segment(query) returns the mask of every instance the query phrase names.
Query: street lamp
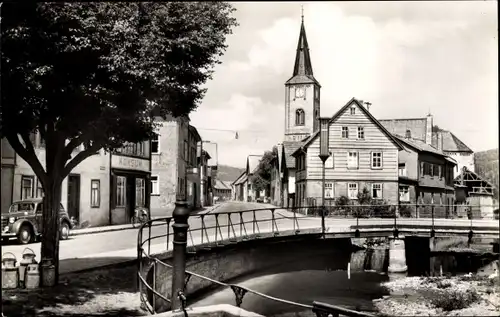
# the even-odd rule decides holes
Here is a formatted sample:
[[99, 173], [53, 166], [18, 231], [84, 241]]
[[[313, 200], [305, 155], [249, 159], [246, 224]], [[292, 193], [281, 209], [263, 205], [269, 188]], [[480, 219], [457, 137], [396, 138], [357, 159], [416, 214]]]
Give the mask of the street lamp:
[[320, 154], [318, 155], [322, 162], [322, 231], [324, 236], [326, 230], [325, 225], [325, 163], [330, 155], [329, 150], [329, 122], [330, 118], [320, 118]]

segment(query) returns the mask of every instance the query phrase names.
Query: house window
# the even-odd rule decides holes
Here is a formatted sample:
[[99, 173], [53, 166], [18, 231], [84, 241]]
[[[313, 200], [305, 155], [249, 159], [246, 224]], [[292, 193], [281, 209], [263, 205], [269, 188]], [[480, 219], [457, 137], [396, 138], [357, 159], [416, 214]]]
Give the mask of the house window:
[[22, 176], [21, 183], [21, 200], [31, 198], [33, 198], [34, 184], [34, 177], [32, 176]]
[[136, 178], [136, 207], [145, 207], [145, 180], [142, 178]]
[[351, 169], [357, 169], [359, 164], [358, 163], [358, 153], [356, 152], [348, 152], [348, 168]]
[[382, 152], [372, 152], [372, 168], [377, 169], [378, 169], [382, 168]]
[[357, 199], [358, 191], [358, 184], [356, 183], [349, 183], [348, 186], [348, 195], [349, 199]]
[[96, 180], [95, 179], [91, 180], [91, 194], [90, 192], [91, 198], [91, 208], [99, 208], [100, 206], [100, 180]]
[[334, 159], [333, 154], [332, 152], [325, 162], [325, 168], [334, 168]]
[[122, 176], [117, 176], [116, 179], [116, 199], [115, 206], [118, 207], [125, 207], [126, 199], [126, 177]]
[[198, 165], [197, 164], [197, 156], [196, 149], [195, 147], [191, 147], [191, 164], [194, 166]]
[[185, 139], [184, 144], [184, 160], [188, 161], [189, 159], [189, 152], [188, 154], [189, 150], [188, 143]]
[[399, 174], [399, 176], [407, 177], [405, 176], [407, 176], [406, 165], [404, 164], [399, 164], [398, 170]]
[[305, 114], [303, 109], [297, 109], [295, 113], [295, 124], [298, 125], [304, 125], [305, 123]]
[[156, 132], [151, 140], [151, 152], [154, 154], [159, 154], [160, 145], [159, 134], [156, 134]]
[[342, 127], [342, 138], [346, 138], [346, 140], [349, 136], [349, 134], [348, 131], [349, 133], [348, 127]]
[[437, 165], [432, 165], [432, 168], [433, 176], [439, 176], [440, 174], [439, 170], [439, 166]]
[[351, 107], [350, 109], [350, 113], [351, 115], [355, 115], [356, 111], [356, 108], [355, 107]]
[[399, 189], [400, 202], [409, 202], [410, 200], [409, 190], [409, 186], [400, 186]]
[[158, 176], [151, 176], [151, 195], [159, 195], [159, 180]]
[[358, 127], [358, 139], [364, 139], [364, 127]]
[[439, 178], [443, 178], [443, 174], [442, 167], [440, 164], [438, 167], [438, 172]]
[[37, 187], [36, 196], [37, 198], [41, 198], [44, 197], [44, 192], [42, 184], [40, 180], [38, 178], [37, 180]]
[[382, 199], [382, 184], [378, 183], [374, 184], [372, 184], [372, 198], [375, 199]]
[[334, 198], [333, 183], [325, 183], [325, 199], [332, 199]]

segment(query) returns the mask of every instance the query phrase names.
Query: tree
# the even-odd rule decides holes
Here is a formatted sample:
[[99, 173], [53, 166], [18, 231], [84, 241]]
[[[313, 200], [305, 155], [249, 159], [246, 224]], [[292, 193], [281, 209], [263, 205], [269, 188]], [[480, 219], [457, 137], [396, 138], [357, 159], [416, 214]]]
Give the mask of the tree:
[[[56, 269], [55, 283], [58, 283], [59, 233], [58, 206], [60, 202], [61, 183], [74, 167], [100, 149], [111, 151], [129, 142], [145, 141], [152, 136], [156, 127], [154, 116], [184, 116], [194, 110], [206, 91], [201, 86], [212, 76], [213, 69], [226, 49], [225, 38], [237, 24], [232, 16], [233, 8], [228, 2], [64, 2], [57, 3], [8, 2], [2, 6], [2, 35], [1, 69], [2, 101], [0, 128], [1, 138], [5, 137], [17, 153], [29, 164], [40, 181], [44, 191], [42, 242], [41, 257], [54, 262]], [[46, 146], [45, 167], [39, 160], [29, 137], [34, 132], [39, 132]], [[81, 144], [85, 144], [85, 150], [72, 154]]]
[[258, 191], [266, 190], [266, 195], [269, 191], [269, 190], [274, 163], [278, 156], [278, 151], [275, 145], [271, 151], [266, 151], [260, 161], [256, 171], [251, 177], [251, 181], [253, 185], [255, 190]]

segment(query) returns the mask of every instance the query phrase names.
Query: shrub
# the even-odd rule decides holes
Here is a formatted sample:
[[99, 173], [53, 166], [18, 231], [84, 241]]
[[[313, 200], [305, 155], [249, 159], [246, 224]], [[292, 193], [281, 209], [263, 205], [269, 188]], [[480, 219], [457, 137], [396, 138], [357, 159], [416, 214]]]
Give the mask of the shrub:
[[400, 205], [399, 208], [399, 213], [401, 217], [411, 218], [412, 216], [412, 207], [411, 207], [408, 205]]
[[462, 309], [468, 307], [473, 303], [479, 300], [479, 294], [473, 289], [468, 289], [464, 291], [453, 289], [448, 289], [444, 290], [440, 289], [440, 290], [433, 292], [434, 293], [431, 299], [431, 304], [437, 308], [441, 308], [445, 311], [449, 311]]
[[351, 214], [352, 210], [351, 205], [352, 205], [350, 199], [346, 196], [340, 196], [335, 200], [336, 212], [334, 212], [340, 215], [346, 215]]

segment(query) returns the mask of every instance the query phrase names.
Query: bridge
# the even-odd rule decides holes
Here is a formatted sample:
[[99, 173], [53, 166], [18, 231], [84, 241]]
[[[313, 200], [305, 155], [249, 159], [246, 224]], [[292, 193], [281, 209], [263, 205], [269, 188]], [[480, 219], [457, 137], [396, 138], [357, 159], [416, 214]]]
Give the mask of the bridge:
[[[491, 219], [458, 219], [434, 217], [434, 212], [427, 218], [407, 218], [398, 216], [395, 212], [379, 213], [374, 217], [366, 218], [366, 213], [358, 211], [371, 206], [359, 206], [347, 213], [329, 213], [321, 211], [314, 216], [307, 216], [300, 212], [305, 208], [266, 208], [194, 215], [185, 220], [189, 226], [184, 236], [178, 232], [177, 239], [184, 240], [184, 249], [174, 254], [174, 224], [180, 221], [170, 217], [152, 220], [141, 226], [138, 236], [138, 283], [142, 304], [152, 313], [164, 312], [174, 308], [184, 307], [188, 296], [215, 286], [231, 288], [235, 295], [235, 305], [240, 307], [246, 293], [251, 293], [276, 301], [314, 311], [319, 316], [370, 316], [365, 313], [317, 302], [307, 305], [269, 296], [226, 281], [245, 273], [244, 270], [253, 269], [239, 263], [243, 268], [231, 268], [218, 273], [212, 268], [230, 264], [210, 255], [240, 248], [243, 253], [273, 242], [282, 242], [303, 241], [308, 239], [323, 240], [337, 239], [340, 247], [347, 244], [351, 245], [351, 238], [376, 237], [392, 238], [389, 254], [389, 266], [405, 266], [404, 251], [401, 256], [405, 237], [416, 237], [427, 238], [433, 242], [434, 238], [460, 236], [466, 237], [471, 241], [473, 237], [499, 239], [499, 221]], [[171, 287], [177, 275], [172, 271], [174, 266], [181, 266], [186, 270], [183, 275], [183, 290], [173, 299]], [[251, 263], [252, 259], [246, 259], [246, 263]], [[310, 209], [318, 210], [317, 206]], [[433, 211], [434, 206], [428, 206]], [[432, 243], [426, 243], [432, 248]]]

